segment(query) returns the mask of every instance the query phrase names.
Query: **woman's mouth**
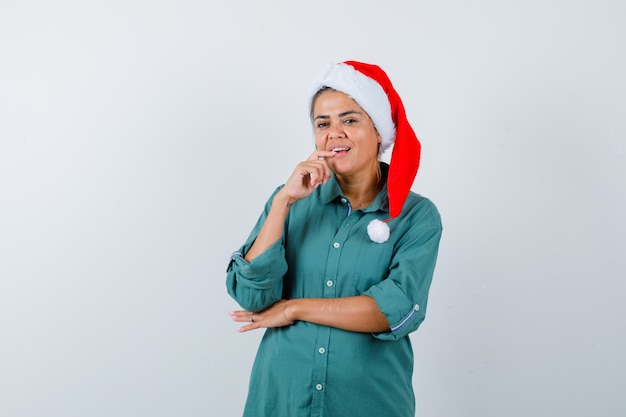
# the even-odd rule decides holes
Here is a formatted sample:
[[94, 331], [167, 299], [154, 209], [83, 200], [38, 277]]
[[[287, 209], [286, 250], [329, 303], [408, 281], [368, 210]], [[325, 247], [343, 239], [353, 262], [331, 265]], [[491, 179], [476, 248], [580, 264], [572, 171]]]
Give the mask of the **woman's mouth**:
[[335, 153], [335, 156], [338, 156], [346, 154], [352, 148], [346, 147], [336, 147], [331, 149], [331, 151]]

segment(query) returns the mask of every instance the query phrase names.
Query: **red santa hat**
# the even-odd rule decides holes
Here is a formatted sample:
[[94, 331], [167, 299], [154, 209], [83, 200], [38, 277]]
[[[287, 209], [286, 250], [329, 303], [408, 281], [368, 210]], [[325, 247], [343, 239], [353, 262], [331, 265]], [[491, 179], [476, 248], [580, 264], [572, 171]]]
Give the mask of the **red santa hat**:
[[421, 145], [407, 119], [403, 104], [386, 73], [379, 66], [355, 61], [344, 62], [327, 66], [314, 82], [310, 101], [323, 87], [328, 87], [346, 94], [356, 101], [368, 114], [372, 120], [382, 140], [380, 154], [394, 144], [390, 162], [387, 183], [390, 212], [391, 218], [397, 217], [401, 212], [418, 170], [421, 150]]

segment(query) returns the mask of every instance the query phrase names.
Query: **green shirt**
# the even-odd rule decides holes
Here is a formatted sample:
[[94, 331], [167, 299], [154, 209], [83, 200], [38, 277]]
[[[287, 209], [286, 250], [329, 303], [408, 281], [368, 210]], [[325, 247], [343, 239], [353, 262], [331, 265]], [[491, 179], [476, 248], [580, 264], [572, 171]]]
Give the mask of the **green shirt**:
[[[247, 241], [232, 257], [227, 272], [227, 291], [244, 309], [255, 312], [263, 310], [282, 298], [331, 298], [364, 295], [373, 297], [390, 324], [390, 332], [374, 334], [351, 332], [306, 322], [297, 322], [287, 327], [267, 329], [259, 347], [252, 372], [244, 417], [368, 417], [414, 417], [415, 401], [412, 385], [413, 355], [409, 334], [416, 330], [425, 317], [428, 293], [434, 270], [442, 228], [439, 214], [432, 201], [410, 192], [400, 216], [388, 222], [391, 231], [389, 241], [375, 244], [368, 236], [367, 225], [373, 219], [385, 220], [389, 217], [386, 185], [369, 206], [362, 210], [354, 210], [333, 176], [329, 181], [315, 190], [310, 196], [295, 203], [286, 220], [282, 239], [248, 264], [242, 257], [253, 243], [269, 211], [273, 195]], [[388, 166], [380, 164], [385, 176]]]

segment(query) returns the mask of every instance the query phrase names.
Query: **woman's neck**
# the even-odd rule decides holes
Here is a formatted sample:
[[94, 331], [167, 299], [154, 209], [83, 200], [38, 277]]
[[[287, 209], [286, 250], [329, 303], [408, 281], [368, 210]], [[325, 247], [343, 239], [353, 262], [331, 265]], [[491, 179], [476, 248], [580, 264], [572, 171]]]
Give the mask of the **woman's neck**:
[[350, 177], [336, 175], [337, 180], [341, 188], [343, 193], [350, 201], [353, 207], [364, 207], [373, 201], [382, 188], [382, 180], [379, 169], [380, 169], [378, 163], [376, 166], [376, 171], [370, 172], [362, 176]]

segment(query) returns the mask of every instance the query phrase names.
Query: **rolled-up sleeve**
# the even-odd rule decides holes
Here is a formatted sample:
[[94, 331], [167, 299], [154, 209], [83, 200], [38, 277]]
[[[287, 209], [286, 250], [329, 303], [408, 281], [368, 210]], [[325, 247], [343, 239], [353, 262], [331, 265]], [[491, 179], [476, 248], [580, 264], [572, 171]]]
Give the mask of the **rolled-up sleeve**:
[[245, 261], [241, 252], [233, 253], [227, 272], [227, 286], [228, 292], [239, 304], [244, 309], [255, 312], [265, 309], [281, 299], [283, 277], [287, 270], [282, 242], [278, 241], [265, 251], [250, 262]]
[[226, 283], [227, 291], [240, 306], [249, 311], [256, 312], [264, 310], [282, 298], [283, 278], [287, 270], [287, 263], [282, 239], [272, 244], [269, 248], [249, 262], [243, 258], [254, 242], [267, 216], [274, 195], [280, 188], [279, 186], [267, 203], [264, 212], [260, 217], [245, 244], [237, 251], [232, 254], [228, 265]]
[[435, 267], [442, 230], [440, 216], [434, 205], [428, 201], [427, 210], [421, 209], [420, 220], [415, 226], [408, 229], [396, 248], [387, 278], [369, 288], [364, 294], [374, 298], [381, 311], [386, 317], [390, 325], [390, 332], [372, 334], [376, 338], [384, 340], [397, 340], [406, 336], [417, 329], [423, 321], [425, 317], [429, 291]]

